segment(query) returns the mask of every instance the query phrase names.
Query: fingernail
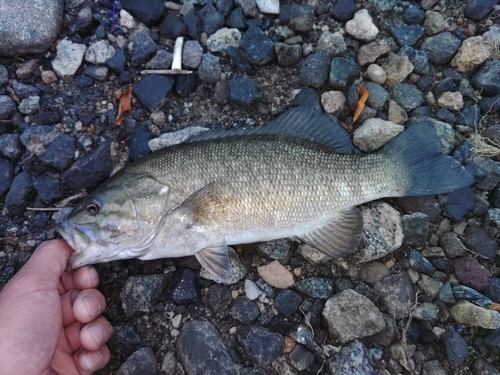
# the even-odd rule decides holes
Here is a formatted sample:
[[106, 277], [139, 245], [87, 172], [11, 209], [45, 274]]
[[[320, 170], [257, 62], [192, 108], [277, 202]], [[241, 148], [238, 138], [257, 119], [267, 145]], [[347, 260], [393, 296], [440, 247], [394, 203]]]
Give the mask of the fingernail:
[[91, 280], [93, 286], [96, 287], [99, 283], [99, 279], [98, 275], [96, 271], [93, 267], [89, 266], [87, 271]]
[[102, 354], [98, 351], [94, 351], [92, 352], [88, 352], [84, 354], [82, 354], [81, 359], [89, 371], [93, 371], [94, 369], [98, 367], [102, 360]]
[[90, 317], [95, 317], [100, 311], [100, 305], [99, 301], [95, 298], [91, 296], [86, 296], [84, 297], [83, 297], [82, 301], [84, 304]]
[[100, 324], [96, 323], [91, 325], [87, 327], [88, 331], [95, 341], [97, 346], [101, 346], [105, 338], [106, 334], [103, 328]]

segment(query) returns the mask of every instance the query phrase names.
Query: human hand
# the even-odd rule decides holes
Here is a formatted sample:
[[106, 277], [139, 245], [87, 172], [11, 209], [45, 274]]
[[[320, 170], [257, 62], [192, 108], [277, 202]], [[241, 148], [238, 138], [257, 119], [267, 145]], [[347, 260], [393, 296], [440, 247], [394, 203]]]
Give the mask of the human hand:
[[110, 356], [109, 350], [105, 344], [111, 335], [112, 329], [108, 321], [101, 315], [105, 307], [105, 300], [103, 295], [95, 289], [99, 281], [98, 275], [94, 267], [86, 266], [73, 271], [65, 271], [68, 259], [73, 251], [65, 241], [61, 240], [46, 241], [38, 247], [24, 267], [13, 277], [0, 293], [0, 375], [27, 374], [43, 374], [86, 375], [102, 368], [108, 363]]

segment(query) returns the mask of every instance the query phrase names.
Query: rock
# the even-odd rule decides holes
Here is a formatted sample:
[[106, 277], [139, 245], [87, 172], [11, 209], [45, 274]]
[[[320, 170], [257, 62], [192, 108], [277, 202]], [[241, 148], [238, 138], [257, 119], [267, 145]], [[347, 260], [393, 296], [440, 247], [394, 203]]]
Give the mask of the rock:
[[444, 32], [425, 39], [420, 48], [425, 51], [427, 54], [430, 62], [436, 65], [441, 65], [445, 64], [451, 60], [457, 51], [461, 44], [460, 40], [448, 32]]
[[490, 95], [496, 95], [500, 94], [500, 60], [492, 60], [487, 62], [473, 75], [472, 82], [473, 86], [477, 89], [482, 91], [483, 94]]
[[426, 273], [424, 274], [432, 275], [436, 270], [436, 269], [429, 260], [422, 255], [419, 251], [415, 250], [411, 250], [409, 259], [410, 265], [413, 269], [421, 273]]
[[169, 12], [165, 17], [161, 23], [159, 31], [160, 36], [167, 38], [165, 39], [170, 39], [174, 40], [179, 37], [186, 35], [187, 29], [186, 25], [185, 25], [180, 16], [179, 16], [174, 12]]
[[405, 44], [400, 50], [398, 54], [400, 56], [407, 56], [410, 62], [414, 66], [413, 72], [418, 74], [425, 75], [429, 73], [430, 65], [429, 65], [427, 53], [423, 50], [415, 49]]
[[462, 94], [459, 92], [451, 92], [447, 91], [442, 94], [438, 99], [438, 104], [442, 107], [450, 110], [457, 111], [461, 110], [463, 107], [464, 103]]
[[245, 283], [245, 289], [246, 297], [250, 300], [254, 300], [258, 298], [261, 294], [262, 293], [256, 284], [252, 281], [246, 278]]
[[10, 187], [14, 177], [14, 171], [12, 163], [6, 159], [0, 158], [0, 196], [2, 196]]
[[135, 18], [149, 26], [156, 21], [160, 19], [163, 14], [164, 9], [163, 4], [161, 0], [148, 0], [144, 1], [136, 0], [121, 0], [121, 6]]
[[485, 40], [493, 42], [499, 42], [500, 40], [500, 25], [495, 25], [497, 24], [490, 26], [489, 30], [482, 35]]
[[287, 238], [283, 238], [285, 239], [281, 239], [257, 243], [256, 246], [256, 250], [265, 254], [269, 257], [273, 259], [282, 260], [287, 257], [289, 252], [292, 245], [292, 241]]
[[487, 41], [481, 36], [477, 36], [466, 39], [451, 62], [451, 65], [456, 68], [458, 72], [471, 72], [489, 59], [494, 49], [494, 43]]
[[418, 320], [432, 320], [436, 319], [437, 314], [437, 310], [435, 305], [431, 303], [423, 303], [417, 305], [413, 313], [413, 317]]
[[382, 147], [398, 134], [405, 129], [404, 127], [378, 118], [372, 118], [365, 121], [360, 127], [356, 129], [353, 135], [353, 144], [362, 151], [365, 152], [370, 153]]
[[120, 15], [119, 22], [121, 26], [125, 27], [130, 30], [135, 28], [137, 25], [137, 23], [132, 15], [124, 9], [121, 9], [119, 15]]
[[253, 80], [245, 75], [237, 78], [229, 79], [227, 82], [229, 89], [230, 99], [234, 104], [243, 108], [251, 108], [257, 104], [260, 97], [255, 84]]
[[201, 293], [200, 288], [196, 274], [193, 270], [186, 268], [178, 268], [173, 278], [170, 283], [169, 292], [171, 298], [175, 303], [179, 305], [190, 304], [201, 304]]
[[424, 33], [424, 27], [417, 25], [410, 25], [408, 26], [393, 26], [391, 29], [391, 33], [397, 42], [400, 46], [407, 45], [412, 46], [416, 44], [423, 35]]
[[370, 284], [376, 283], [382, 279], [390, 274], [390, 270], [388, 269], [386, 265], [381, 262], [373, 262], [365, 263], [361, 265], [360, 273], [359, 274], [360, 279]]
[[496, 241], [485, 233], [483, 229], [479, 227], [467, 227], [465, 231], [465, 242], [468, 248], [484, 257], [488, 259], [493, 260], [497, 253], [498, 249], [498, 245]]
[[125, 314], [129, 316], [150, 312], [161, 294], [166, 283], [165, 275], [161, 274], [154, 274], [152, 275], [143, 275], [129, 276], [126, 281], [120, 293], [120, 297]]
[[240, 48], [244, 50], [251, 63], [260, 66], [269, 62], [275, 58], [274, 44], [271, 39], [267, 37], [265, 33], [257, 26], [252, 26], [242, 36], [239, 44]]
[[221, 66], [219, 62], [219, 58], [211, 54], [207, 53], [208, 54], [203, 55], [202, 61], [199, 67], [198, 73], [200, 80], [206, 83], [210, 84], [214, 84], [219, 81], [221, 76], [222, 70]]
[[16, 96], [20, 98], [21, 99], [26, 99], [29, 97], [34, 96], [38, 96], [40, 95], [40, 91], [37, 87], [21, 83], [17, 82], [19, 81], [14, 81], [12, 85], [12, 88]]
[[443, 366], [439, 360], [432, 360], [425, 362], [422, 367], [422, 375], [446, 375], [448, 374]]
[[172, 352], [167, 352], [164, 357], [162, 363], [160, 371], [165, 375], [175, 375], [175, 374], [177, 367], [177, 360], [175, 356]]
[[10, 96], [4, 95], [0, 95], [0, 119], [9, 119], [16, 111], [17, 110], [16, 105], [14, 101]]
[[0, 153], [4, 156], [10, 159], [16, 159], [21, 156], [23, 151], [21, 146], [19, 134], [15, 133], [5, 133], [0, 135]]
[[257, 270], [260, 276], [266, 283], [276, 288], [283, 289], [288, 288], [294, 284], [293, 276], [287, 269], [283, 267], [280, 262], [276, 260], [266, 265], [258, 267]]
[[386, 12], [390, 10], [395, 7], [396, 1], [394, 0], [369, 0], [371, 1], [369, 3], [373, 6], [376, 13], [382, 13]]
[[279, 292], [276, 297], [274, 305], [278, 312], [286, 317], [288, 317], [295, 313], [303, 300], [299, 294], [294, 291], [289, 289], [286, 289]]
[[466, 286], [460, 285], [456, 285], [458, 286], [453, 287], [453, 292], [454, 296], [460, 299], [466, 300], [476, 305], [484, 308], [488, 308], [493, 302], [491, 299], [473, 289]]
[[392, 100], [389, 101], [388, 112], [388, 120], [392, 122], [397, 124], [401, 124], [408, 120], [408, 116], [405, 110], [399, 106], [399, 104]]
[[184, 15], [182, 19], [187, 28], [187, 32], [188, 36], [192, 38], [194, 40], [199, 40], [200, 36], [202, 33], [202, 22], [200, 18], [197, 13], [194, 12], [194, 9], [191, 9], [189, 12]]
[[387, 308], [387, 312], [395, 319], [401, 319], [407, 317], [410, 313], [410, 311], [415, 302], [415, 295], [413, 285], [407, 273], [405, 272], [402, 272], [390, 275], [375, 284], [374, 288], [379, 292], [384, 303]]
[[22, 1], [24, 2], [2, 1], [1, 5], [0, 20], [0, 55], [9, 56], [17, 56], [29, 54], [43, 53], [49, 48], [56, 39], [62, 26], [63, 18], [64, 1], [60, 0], [52, 0], [46, 1], [34, 0]]
[[156, 53], [158, 49], [158, 45], [154, 42], [150, 36], [147, 31], [140, 31], [135, 34], [135, 41], [131, 58], [130, 57], [130, 62], [133, 67], [137, 67], [145, 63], [153, 57]]
[[79, 33], [83, 35], [88, 34], [91, 30], [92, 23], [93, 19], [92, 8], [90, 1], [84, 1], [81, 5], [76, 17], [72, 18], [68, 26], [69, 34], [72, 35], [76, 33]]
[[9, 74], [6, 67], [2, 65], [0, 65], [0, 87], [4, 86], [8, 81], [9, 79]]
[[350, 20], [354, 15], [357, 9], [354, 0], [340, 0], [332, 4], [331, 14], [336, 20], [344, 22]]
[[474, 20], [479, 21], [486, 17], [487, 14], [493, 9], [496, 4], [497, 6], [497, 0], [470, 0], [464, 10], [464, 15], [468, 18]]
[[279, 18], [280, 22], [295, 31], [308, 31], [312, 29], [314, 18], [314, 12], [311, 6], [307, 4], [305, 5], [286, 4], [282, 4], [280, 9]]
[[157, 362], [153, 350], [149, 347], [142, 347], [130, 355], [127, 359], [120, 367], [117, 371], [115, 375], [127, 375], [144, 374], [157, 375]]
[[485, 358], [477, 358], [472, 364], [472, 373], [475, 375], [499, 375], [500, 373], [497, 368], [493, 365]]
[[208, 3], [199, 11], [199, 15], [201, 20], [202, 25], [202, 29], [207, 35], [211, 35], [223, 27], [224, 23], [224, 17], [219, 13], [218, 13], [216, 9], [212, 4]]
[[102, 66], [92, 65], [85, 68], [84, 73], [87, 76], [99, 81], [103, 81], [107, 79], [108, 71], [107, 67]]
[[152, 136], [148, 129], [148, 124], [141, 124], [135, 128], [130, 138], [130, 160], [134, 161], [147, 154], [151, 151], [149, 147], [149, 142], [152, 138]]
[[67, 134], [61, 133], [57, 133], [55, 136], [51, 137], [47, 144], [45, 148], [45, 152], [38, 156], [43, 162], [55, 168], [60, 170], [64, 170], [68, 168], [73, 161], [75, 152], [75, 147], [74, 138]]
[[338, 352], [333, 354], [329, 359], [328, 363], [330, 372], [331, 374], [340, 375], [378, 375], [373, 366], [372, 358], [368, 350], [361, 341], [355, 340], [344, 347]]
[[238, 5], [242, 10], [245, 16], [251, 17], [254, 18], [258, 16], [259, 14], [257, 5], [255, 0], [235, 0], [236, 5]]
[[322, 106], [325, 112], [331, 114], [335, 115], [339, 115], [344, 109], [346, 105], [346, 99], [344, 95], [341, 91], [330, 91], [324, 92], [321, 96], [321, 100]]
[[298, 44], [291, 45], [284, 43], [275, 43], [274, 46], [276, 55], [278, 59], [278, 63], [282, 66], [289, 66], [294, 64], [302, 60], [302, 46]]
[[185, 42], [183, 50], [182, 63], [185, 67], [193, 69], [197, 69], [200, 65], [202, 61], [203, 55], [203, 49], [198, 41], [189, 40]]
[[469, 353], [468, 344], [465, 340], [459, 333], [454, 330], [451, 330], [444, 333], [441, 338], [445, 346], [448, 362], [453, 366], [457, 366], [464, 361], [468, 354]]
[[447, 232], [442, 235], [439, 241], [440, 246], [442, 247], [448, 257], [459, 257], [465, 255], [467, 249], [458, 238], [458, 236], [453, 232]]
[[65, 171], [61, 176], [61, 181], [66, 185], [78, 191], [84, 189], [88, 191], [93, 190], [100, 183], [107, 178], [113, 169], [113, 165], [110, 154], [110, 141], [106, 142], [103, 142], [88, 154], [78, 159], [72, 164], [71, 168]]
[[328, 324], [330, 334], [334, 337], [339, 339], [343, 345], [354, 339], [370, 336], [381, 331], [385, 326], [385, 322], [382, 314], [372, 302], [367, 298], [351, 289], [346, 289], [328, 299], [323, 310], [322, 315]]
[[16, 176], [15, 176], [11, 184], [10, 189], [7, 194], [5, 200], [5, 208], [9, 214], [17, 215], [21, 215], [24, 211], [27, 205], [29, 199], [34, 193], [32, 178], [27, 171], [23, 171]]
[[105, 40], [100, 40], [90, 45], [86, 51], [85, 58], [86, 61], [92, 64], [104, 64], [107, 60], [112, 58], [116, 52], [115, 48], [109, 44], [109, 42]]
[[[33, 59], [35, 60], [30, 60], [23, 62], [25, 63], [20, 64], [16, 71], [16, 75], [18, 79], [23, 80], [29, 79], [32, 75], [35, 70], [39, 68], [41, 62], [37, 59]], [[0, 77], [0, 86], [3, 85], [2, 80]], [[0, 75], [1, 77], [1, 72]]]
[[456, 301], [454, 297], [450, 282], [448, 280], [447, 282], [443, 284], [439, 292], [438, 297], [440, 300], [446, 303], [451, 305], [456, 303]]
[[301, 73], [299, 73], [301, 82], [303, 85], [310, 86], [318, 88], [322, 86], [325, 82], [328, 77], [328, 68], [330, 64], [330, 60], [325, 52], [315, 53], [309, 55], [301, 62], [299, 68]]
[[174, 93], [179, 96], [186, 97], [195, 92], [196, 92], [198, 85], [196, 78], [193, 74], [187, 74], [183, 75], [179, 75], [176, 80], [174, 88]]
[[316, 52], [324, 51], [328, 54], [329, 58], [343, 54], [347, 48], [346, 44], [343, 37], [341, 33], [338, 32], [334, 33], [328, 32], [322, 32], [319, 38], [316, 47]]
[[86, 46], [82, 44], [77, 44], [72, 42], [67, 39], [63, 39], [57, 46], [57, 53], [56, 57], [52, 63], [52, 66], [54, 70], [60, 77], [64, 78], [69, 77], [74, 75], [80, 66], [84, 56], [86, 50]]
[[436, 298], [436, 297], [440, 292], [443, 286], [443, 282], [438, 281], [431, 277], [424, 274], [422, 274], [420, 280], [417, 285], [421, 288], [424, 293], [432, 298]]
[[391, 51], [391, 49], [388, 43], [383, 41], [374, 41], [360, 47], [357, 56], [357, 60], [359, 65], [363, 66], [369, 63], [373, 63], [381, 56]]
[[308, 368], [314, 361], [314, 355], [306, 349], [300, 345], [296, 345], [295, 347], [289, 355], [290, 362], [297, 370], [302, 371]]
[[57, 178], [49, 175], [43, 175], [38, 177], [37, 177], [34, 183], [34, 188], [36, 189], [37, 193], [40, 198], [45, 204], [49, 204], [56, 200], [64, 198], [64, 193], [62, 185]]
[[182, 363], [187, 374], [193, 375], [220, 374], [237, 375], [240, 366], [234, 363], [228, 351], [220, 334], [214, 326], [209, 322], [193, 320], [185, 324], [178, 339], [176, 346], [176, 352]]
[[133, 93], [137, 98], [138, 100], [148, 111], [153, 112], [157, 111], [162, 105], [172, 87], [174, 82], [174, 78], [158, 75], [147, 75], [138, 83], [134, 85]]
[[412, 72], [414, 67], [407, 56], [399, 56], [391, 52], [388, 58], [384, 67], [387, 75], [386, 84], [391, 88], [393, 88], [400, 83]]
[[282, 355], [285, 342], [284, 338], [280, 335], [260, 326], [254, 325], [244, 325], [239, 328], [237, 332], [238, 340], [246, 355], [251, 361], [261, 366], [268, 366], [277, 358]]
[[[207, 43], [207, 47], [209, 51], [214, 52], [226, 51], [230, 46], [239, 47], [241, 38], [241, 33], [238, 29], [234, 28], [223, 28], [218, 30], [208, 38]], [[192, 42], [200, 44], [196, 41], [189, 41], [185, 43], [184, 52], [187, 46], [187, 43]], [[203, 51], [203, 49], [200, 50]]]
[[372, 64], [368, 66], [367, 71], [367, 75], [369, 79], [375, 83], [382, 84], [384, 84], [386, 80], [387, 76], [385, 71], [383, 68], [376, 64]]
[[475, 202], [475, 194], [471, 187], [467, 187], [451, 192], [448, 196], [448, 198], [445, 204], [446, 211], [449, 213], [453, 220], [458, 221], [462, 220], [463, 216], [464, 216], [473, 210]]
[[329, 298], [332, 294], [333, 290], [333, 281], [330, 279], [313, 277], [302, 280], [295, 282], [295, 288], [302, 293], [316, 299], [325, 299]]
[[230, 306], [232, 302], [231, 294], [228, 288], [222, 285], [218, 284], [214, 284], [209, 287], [208, 304], [209, 306], [216, 316], [221, 317], [228, 317], [231, 311]]
[[280, 14], [280, 5], [279, 0], [256, 0], [256, 4], [260, 11], [260, 12], [268, 14]]
[[182, 143], [186, 140], [208, 130], [208, 129], [200, 127], [189, 127], [177, 131], [163, 134], [159, 137], [152, 140], [148, 142], [149, 147], [151, 151], [155, 151], [163, 148]]
[[403, 15], [403, 21], [407, 24], [421, 24], [424, 20], [425, 16], [425, 12], [421, 9], [415, 6], [410, 6], [405, 9]]
[[39, 112], [33, 116], [33, 121], [40, 125], [44, 125], [55, 124], [61, 121], [62, 119], [61, 113], [58, 111], [48, 111], [46, 112]]
[[455, 259], [453, 262], [453, 267], [454, 265], [456, 275], [461, 282], [465, 285], [477, 290], [484, 290], [488, 287], [489, 283], [490, 275], [489, 271], [476, 260], [478, 259], [468, 256], [463, 257]]
[[329, 85], [335, 89], [344, 90], [359, 76], [360, 72], [360, 67], [352, 60], [341, 57], [336, 57], [331, 60], [330, 72], [329, 77]]
[[373, 22], [372, 18], [366, 9], [363, 9], [356, 12], [353, 19], [346, 22], [345, 27], [346, 32], [350, 35], [357, 39], [367, 42], [372, 41], [377, 36], [379, 31]]
[[[170, 69], [172, 63], [173, 57], [173, 53], [163, 50], [158, 50], [153, 58], [146, 63], [145, 66], [146, 69]], [[184, 54], [189, 47], [193, 41], [188, 41], [184, 44], [183, 55], [183, 60], [182, 62], [187, 68], [191, 68], [191, 66], [185, 64], [184, 59]], [[201, 61], [201, 54], [200, 57], [197, 67]], [[194, 42], [197, 43], [199, 42]]]
[[260, 314], [257, 304], [245, 296], [243, 296], [235, 299], [232, 304], [231, 313], [232, 318], [238, 321], [243, 324], [252, 324], [257, 318]]
[[440, 13], [432, 11], [427, 11], [424, 24], [424, 28], [427, 35], [434, 35], [441, 32], [447, 28], [448, 24], [444, 18]]

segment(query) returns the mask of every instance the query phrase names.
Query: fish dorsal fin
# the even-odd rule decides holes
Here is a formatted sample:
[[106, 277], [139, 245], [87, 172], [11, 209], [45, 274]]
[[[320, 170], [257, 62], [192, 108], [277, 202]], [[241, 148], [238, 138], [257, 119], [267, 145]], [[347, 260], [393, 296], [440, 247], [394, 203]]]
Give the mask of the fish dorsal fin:
[[230, 277], [231, 266], [230, 261], [228, 250], [229, 249], [225, 240], [220, 243], [203, 249], [199, 251], [194, 254], [196, 258], [199, 262], [215, 279], [219, 279], [223, 282], [228, 282]]
[[222, 188], [221, 184], [217, 182], [212, 182], [192, 194], [178, 207], [176, 209], [185, 213], [188, 212], [192, 225], [206, 225], [217, 224], [219, 218], [223, 218], [227, 217], [226, 206], [228, 192]]
[[323, 112], [315, 110], [311, 107], [301, 106], [292, 109], [282, 114], [266, 125], [250, 129], [242, 128], [225, 130], [221, 129], [211, 130], [190, 138], [187, 142], [193, 142], [230, 137], [256, 135], [281, 135], [295, 138], [311, 140], [320, 143], [329, 147], [337, 153], [350, 153], [353, 149], [349, 134], [337, 121], [334, 121]]
[[354, 207], [341, 212], [329, 220], [326, 225], [321, 228], [299, 237], [304, 242], [314, 247], [332, 258], [337, 258], [349, 255], [356, 250], [360, 240], [363, 228], [363, 220], [359, 209]]

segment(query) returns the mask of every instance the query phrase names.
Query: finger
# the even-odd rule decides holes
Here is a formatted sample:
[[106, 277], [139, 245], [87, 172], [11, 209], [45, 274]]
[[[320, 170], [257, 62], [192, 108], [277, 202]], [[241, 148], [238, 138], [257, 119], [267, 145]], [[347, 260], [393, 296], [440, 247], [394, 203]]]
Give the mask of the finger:
[[67, 290], [74, 289], [78, 289], [82, 290], [97, 287], [99, 283], [99, 277], [97, 272], [95, 268], [91, 266], [84, 266], [76, 270], [64, 272], [61, 276], [62, 286]]
[[73, 323], [64, 328], [64, 333], [68, 344], [70, 349], [70, 353], [74, 353], [82, 347], [80, 339], [80, 335], [81, 329], [83, 324], [82, 323], [78, 321], [74, 321]]
[[101, 315], [104, 310], [106, 306], [106, 302], [104, 297], [98, 290], [94, 289], [86, 289], [79, 292], [73, 304], [73, 311], [74, 317], [78, 320], [83, 323], [89, 323], [100, 315]]
[[62, 314], [63, 320], [63, 327], [66, 327], [73, 323], [77, 320], [74, 314], [73, 307], [74, 303], [80, 292], [76, 289], [72, 289], [61, 295]]
[[81, 346], [88, 350], [97, 350], [107, 342], [111, 336], [112, 332], [112, 327], [110, 323], [102, 316], [100, 316], [92, 322], [83, 326], [80, 332], [80, 340]]
[[73, 357], [76, 364], [80, 367], [82, 375], [92, 374], [94, 372], [106, 366], [109, 361], [110, 357], [110, 353], [108, 347], [105, 345], [98, 349], [94, 351], [90, 351], [83, 349], [74, 354]]

